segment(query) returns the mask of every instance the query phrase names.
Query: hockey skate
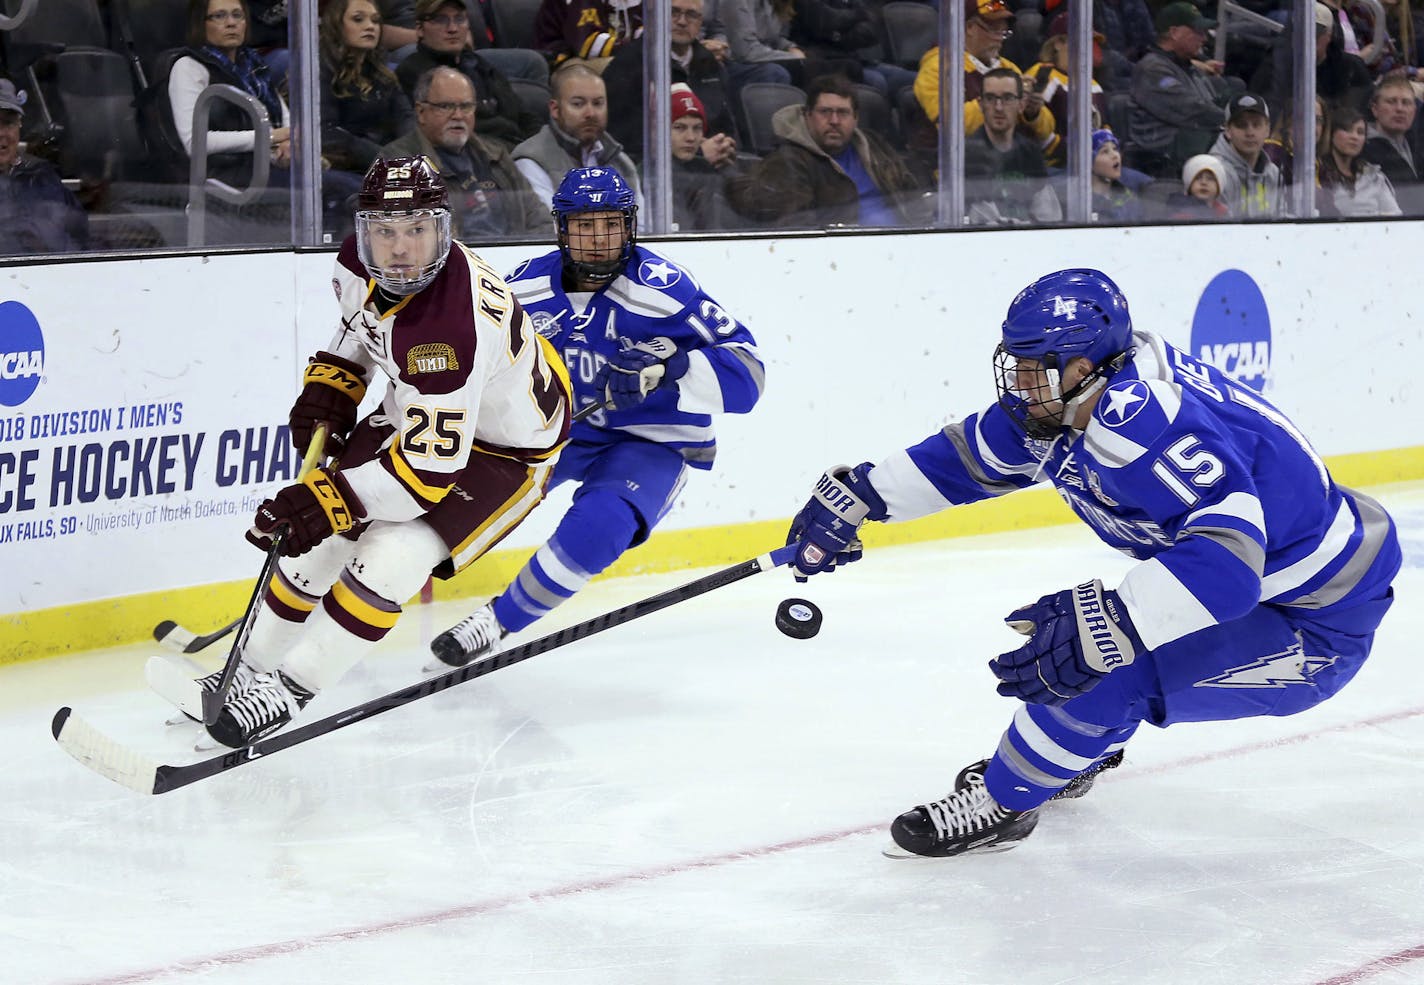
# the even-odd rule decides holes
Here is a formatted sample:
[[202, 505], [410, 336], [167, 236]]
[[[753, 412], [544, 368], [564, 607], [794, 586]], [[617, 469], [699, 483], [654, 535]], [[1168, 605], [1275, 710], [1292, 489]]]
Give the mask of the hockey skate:
[[[181, 712], [182, 717], [171, 719], [168, 724], [177, 724], [182, 721], [201, 722], [203, 715], [203, 694], [216, 692], [222, 677], [222, 670], [195, 677], [198, 668], [190, 661], [154, 655], [145, 664], [145, 676], [149, 687]], [[244, 664], [239, 663], [228, 694], [229, 701], [241, 694], [251, 683], [256, 674]]]
[[920, 806], [899, 816], [890, 827], [895, 846], [882, 853], [891, 858], [936, 857], [1004, 851], [1028, 837], [1038, 822], [1038, 809], [1023, 812], [1011, 811], [997, 804], [984, 785], [984, 771], [988, 761], [981, 761], [964, 768], [956, 779], [955, 788], [942, 800]]
[[219, 743], [230, 748], [243, 748], [287, 725], [314, 697], [314, 693], [299, 685], [280, 670], [270, 673], [252, 673], [252, 678], [240, 695], [230, 696], [216, 722], [207, 727], [208, 734]]
[[[438, 636], [431, 642], [431, 650], [442, 663], [454, 667], [462, 667], [495, 651], [500, 643], [508, 633], [500, 624], [492, 608], [492, 603], [488, 603]], [[438, 665], [433, 664], [426, 669], [439, 669]]]

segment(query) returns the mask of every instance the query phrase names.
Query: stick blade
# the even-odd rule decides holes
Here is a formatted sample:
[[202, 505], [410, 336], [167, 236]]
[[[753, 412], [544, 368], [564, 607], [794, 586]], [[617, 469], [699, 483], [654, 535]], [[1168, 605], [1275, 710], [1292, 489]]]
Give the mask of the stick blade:
[[74, 759], [94, 772], [118, 784], [143, 795], [154, 795], [160, 765], [112, 740], [67, 707], [58, 710], [52, 721], [52, 733], [59, 746]]
[[195, 635], [172, 620], [164, 620], [154, 627], [153, 634], [156, 641], [171, 649], [181, 652], [189, 652], [186, 648], [196, 640]]

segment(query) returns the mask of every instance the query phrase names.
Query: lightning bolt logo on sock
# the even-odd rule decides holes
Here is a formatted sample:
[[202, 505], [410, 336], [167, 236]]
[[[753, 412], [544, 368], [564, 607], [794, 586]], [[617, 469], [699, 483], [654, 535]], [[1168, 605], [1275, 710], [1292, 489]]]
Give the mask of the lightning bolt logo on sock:
[[1218, 676], [1197, 682], [1194, 687], [1250, 688], [1284, 687], [1293, 684], [1315, 685], [1315, 676], [1335, 663], [1337, 657], [1319, 657], [1306, 655], [1301, 644], [1298, 642], [1286, 650], [1231, 669]]

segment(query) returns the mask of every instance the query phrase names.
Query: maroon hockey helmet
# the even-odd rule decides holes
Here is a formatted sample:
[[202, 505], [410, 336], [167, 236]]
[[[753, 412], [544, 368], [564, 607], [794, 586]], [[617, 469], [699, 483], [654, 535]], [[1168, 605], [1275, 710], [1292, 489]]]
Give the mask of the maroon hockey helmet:
[[385, 159], [377, 158], [366, 172], [357, 200], [356, 231], [358, 255], [377, 284], [394, 295], [414, 294], [432, 282], [443, 267], [451, 247], [451, 215], [445, 181], [431, 162], [422, 156]]

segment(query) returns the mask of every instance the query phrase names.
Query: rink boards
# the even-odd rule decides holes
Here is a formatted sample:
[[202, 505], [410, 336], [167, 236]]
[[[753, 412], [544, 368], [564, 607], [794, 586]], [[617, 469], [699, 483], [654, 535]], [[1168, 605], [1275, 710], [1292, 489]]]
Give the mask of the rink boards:
[[[1135, 320], [1264, 392], [1291, 415], [1348, 485], [1424, 477], [1424, 453], [1413, 425], [1422, 415], [1414, 371], [1424, 350], [1411, 287], [1424, 238], [1418, 222], [1364, 224], [1062, 230], [669, 242], [652, 246], [692, 270], [707, 292], [752, 329], [767, 367], [765, 399], [750, 416], [718, 418], [719, 457], [713, 473], [693, 473], [680, 501], [650, 542], [624, 559], [614, 573], [723, 563], [758, 554], [783, 541], [786, 523], [825, 466], [879, 459], [993, 400], [990, 357], [1007, 302], [1030, 279], [1061, 266], [1096, 266], [1110, 273], [1128, 294]], [[175, 616], [202, 628], [222, 624], [239, 612], [261, 559], [240, 537], [257, 502], [290, 479], [297, 466], [283, 424], [306, 354], [326, 344], [337, 324], [329, 254], [270, 253], [5, 267], [0, 273], [0, 563], [4, 569], [0, 662], [142, 639], [158, 620]], [[1065, 522], [1069, 516], [1050, 491], [1034, 491], [907, 525], [871, 531], [869, 542], [907, 541]], [[500, 588], [551, 528], [568, 496], [561, 490], [492, 555], [436, 593], [438, 598], [477, 595]], [[509, 270], [537, 250], [502, 248], [483, 251], [496, 269]]]

